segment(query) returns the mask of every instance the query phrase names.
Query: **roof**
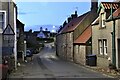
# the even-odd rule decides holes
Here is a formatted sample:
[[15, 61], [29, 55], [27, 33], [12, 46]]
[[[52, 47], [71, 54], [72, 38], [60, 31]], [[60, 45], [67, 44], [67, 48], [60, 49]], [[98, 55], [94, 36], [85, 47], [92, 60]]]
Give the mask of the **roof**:
[[118, 9], [119, 5], [118, 4], [120, 3], [116, 2], [101, 2], [101, 3], [105, 9], [111, 9], [111, 3], [113, 8], [114, 9]]
[[[120, 16], [120, 6], [118, 9], [113, 12], [113, 17], [117, 17]], [[99, 16], [93, 23], [92, 25], [95, 25], [99, 23]], [[111, 15], [107, 18], [109, 19]]]
[[76, 18], [75, 18], [68, 23], [60, 32], [61, 33], [71, 32], [71, 31], [75, 30], [78, 26], [84, 19], [89, 13], [90, 12], [88, 12], [84, 14]]
[[[33, 33], [34, 36], [37, 36], [41, 31], [35, 31]], [[48, 36], [48, 33], [50, 33], [50, 31], [42, 31], [43, 32], [44, 35]]]
[[91, 25], [89, 26], [85, 29], [85, 31], [73, 42], [77, 44], [79, 43], [80, 44], [84, 44], [89, 40], [92, 35], [92, 29]]
[[98, 14], [100, 12], [101, 8], [105, 9], [106, 10], [110, 10], [111, 8], [111, 4], [112, 6], [112, 8], [115, 10], [119, 8], [119, 4], [120, 4], [119, 2], [101, 2], [99, 7], [98, 10]]
[[99, 23], [99, 17], [95, 18], [97, 19], [91, 24], [94, 25], [100, 24]]
[[120, 16], [120, 8], [119, 8], [113, 13], [113, 17], [117, 17]]

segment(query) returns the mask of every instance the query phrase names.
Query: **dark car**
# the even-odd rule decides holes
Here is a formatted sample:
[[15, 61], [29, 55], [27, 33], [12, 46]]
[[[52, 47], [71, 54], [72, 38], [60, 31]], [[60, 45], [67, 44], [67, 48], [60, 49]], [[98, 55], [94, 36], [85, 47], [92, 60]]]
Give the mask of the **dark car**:
[[26, 57], [32, 57], [33, 55], [31, 51], [29, 50], [27, 50], [26, 53]]

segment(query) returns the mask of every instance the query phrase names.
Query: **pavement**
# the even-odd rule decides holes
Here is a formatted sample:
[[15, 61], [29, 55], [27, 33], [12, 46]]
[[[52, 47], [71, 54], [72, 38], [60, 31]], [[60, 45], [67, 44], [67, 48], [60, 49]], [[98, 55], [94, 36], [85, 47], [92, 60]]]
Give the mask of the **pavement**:
[[111, 76], [106, 75], [102, 73], [98, 72], [87, 67], [85, 67], [81, 65], [77, 65], [73, 63], [59, 59], [55, 54], [55, 50], [53, 48], [49, 47], [45, 47], [39, 54], [34, 54], [33, 56], [33, 60], [27, 59], [28, 62], [24, 63], [26, 62], [21, 63], [20, 67], [18, 67], [18, 69], [12, 72], [9, 77], [10, 80], [16, 79], [19, 80], [25, 80], [29, 79], [28, 80], [32, 79], [32, 80], [36, 79], [41, 80], [65, 80], [63, 79], [68, 80], [118, 80], [118, 79]]

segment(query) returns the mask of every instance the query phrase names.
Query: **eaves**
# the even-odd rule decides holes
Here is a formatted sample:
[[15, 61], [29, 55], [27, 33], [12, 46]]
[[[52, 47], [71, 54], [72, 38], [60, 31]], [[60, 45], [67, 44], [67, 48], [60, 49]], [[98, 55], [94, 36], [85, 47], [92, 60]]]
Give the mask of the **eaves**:
[[118, 17], [114, 17], [111, 19], [107, 19], [106, 22], [109, 22], [115, 20], [120, 19], [120, 16], [116, 16]]

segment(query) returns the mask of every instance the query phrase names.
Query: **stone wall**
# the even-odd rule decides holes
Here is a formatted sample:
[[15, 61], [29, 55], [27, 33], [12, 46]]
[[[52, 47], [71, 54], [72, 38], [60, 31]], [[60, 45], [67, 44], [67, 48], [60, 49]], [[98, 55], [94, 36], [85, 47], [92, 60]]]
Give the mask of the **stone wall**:
[[73, 32], [69, 32], [71, 33], [66, 33], [66, 38], [67, 46], [66, 44], [67, 48], [67, 52], [66, 50], [67, 56], [67, 60], [72, 61], [73, 61]]
[[86, 63], [86, 45], [75, 45], [74, 48], [75, 49], [74, 52], [74, 58], [75, 62], [80, 64], [85, 65]]
[[[97, 56], [97, 65], [101, 67], [108, 67], [109, 63], [108, 58], [112, 59], [112, 34], [111, 36], [112, 28], [112, 23], [111, 22], [107, 22], [106, 24], [106, 28], [102, 29], [100, 29], [100, 25], [99, 24], [97, 25], [92, 26], [92, 54], [96, 54]], [[99, 54], [98, 44], [98, 40], [100, 39], [106, 39], [107, 41], [107, 55], [103, 55]]]

